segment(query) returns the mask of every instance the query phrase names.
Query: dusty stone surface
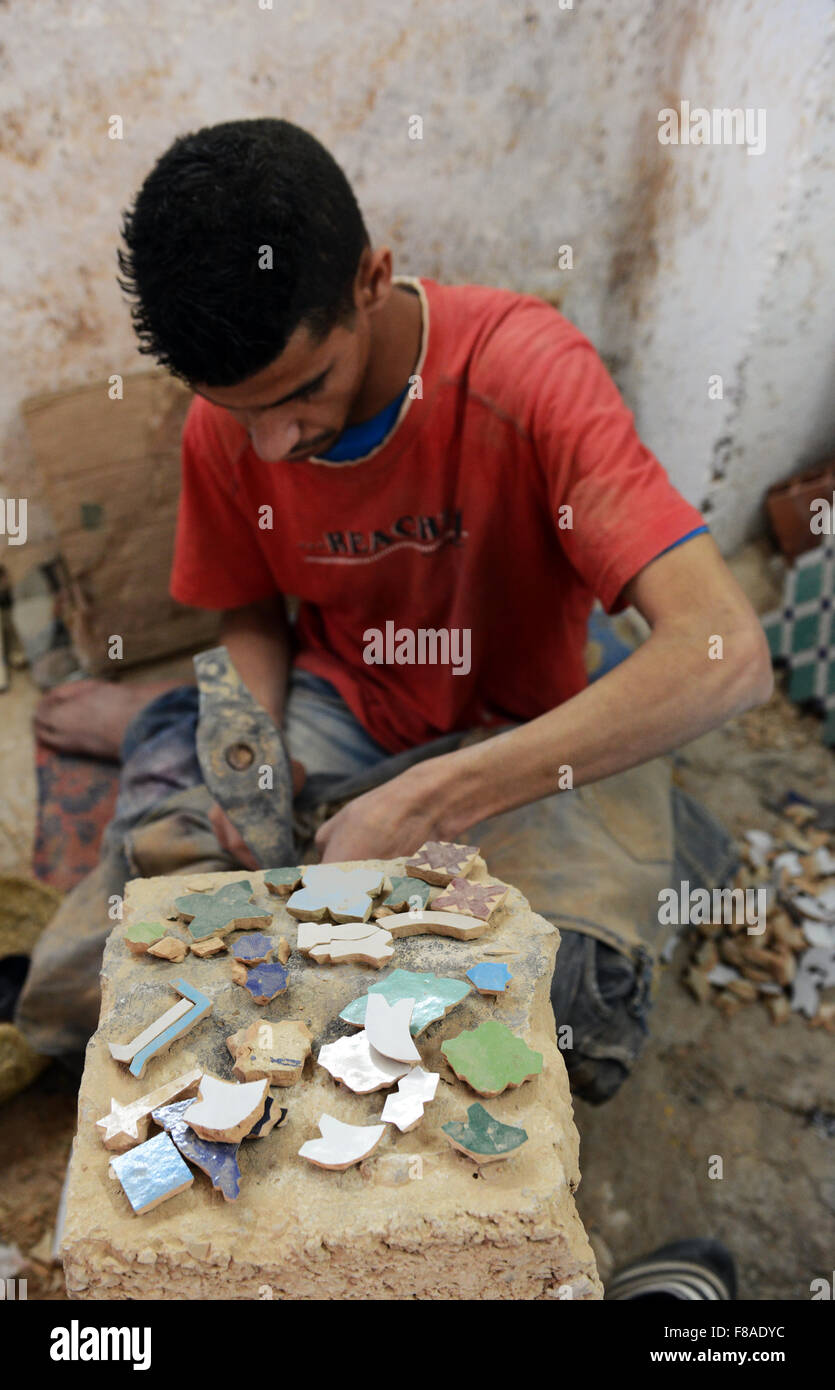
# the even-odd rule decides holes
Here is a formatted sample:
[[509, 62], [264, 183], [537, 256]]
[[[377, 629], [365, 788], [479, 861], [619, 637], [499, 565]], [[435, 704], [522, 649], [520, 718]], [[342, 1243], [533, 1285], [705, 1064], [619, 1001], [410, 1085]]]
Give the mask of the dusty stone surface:
[[[321, 1045], [353, 1031], [337, 1019], [341, 1009], [382, 975], [363, 965], [316, 966], [295, 951], [297, 924], [263, 883], [263, 873], [212, 876], [212, 880], [249, 877], [258, 903], [276, 914], [270, 932], [291, 942], [289, 989], [269, 1005], [259, 1009], [232, 980], [228, 955], [172, 965], [131, 956], [122, 937], [125, 924], [164, 915], [185, 885], [175, 876], [129, 883], [123, 922], [110, 935], [103, 962], [103, 1001], [99, 1028], [88, 1046], [72, 1163], [63, 1254], [69, 1297], [221, 1299], [272, 1298], [600, 1298], [601, 1290], [593, 1254], [572, 1196], [579, 1182], [578, 1139], [563, 1059], [556, 1045], [549, 990], [559, 935], [512, 887], [481, 942], [419, 936], [398, 941], [392, 966], [462, 977], [488, 946], [513, 951], [513, 984], [499, 1005], [475, 992], [447, 1017], [431, 1025], [418, 1041], [424, 1067], [441, 1075], [438, 1092], [419, 1128], [403, 1135], [390, 1125], [377, 1151], [362, 1165], [341, 1173], [316, 1169], [297, 1155], [302, 1142], [317, 1135], [321, 1112], [360, 1126], [378, 1121], [384, 1096], [356, 1096], [338, 1086], [314, 1060]], [[279, 1094], [289, 1109], [288, 1121], [264, 1140], [241, 1146], [241, 1197], [227, 1204], [199, 1172], [191, 1188], [144, 1216], [134, 1217], [108, 1172], [108, 1156], [94, 1127], [115, 1096], [121, 1103], [195, 1065], [231, 1081], [233, 1064], [225, 1040], [231, 1034], [261, 1020], [304, 1019], [315, 1038], [302, 1081]], [[476, 1097], [452, 1072], [439, 1050], [442, 1042], [490, 1017], [499, 1017], [545, 1057], [542, 1075], [487, 1103], [498, 1120], [526, 1128], [531, 1140], [512, 1160], [481, 1171], [447, 1144], [440, 1125], [463, 1118]], [[213, 1013], [161, 1058], [149, 1062], [146, 1075], [137, 1083], [109, 1056], [107, 1042], [129, 1039], [176, 998], [165, 984], [182, 975], [213, 999]], [[390, 874], [403, 874], [403, 860], [371, 863]], [[481, 861], [472, 874], [476, 882], [493, 882]]]

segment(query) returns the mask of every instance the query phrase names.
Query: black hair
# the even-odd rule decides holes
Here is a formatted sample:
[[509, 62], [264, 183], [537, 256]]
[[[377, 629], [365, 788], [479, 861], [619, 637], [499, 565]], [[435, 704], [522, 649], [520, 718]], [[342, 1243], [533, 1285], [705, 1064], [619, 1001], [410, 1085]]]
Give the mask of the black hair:
[[[362, 215], [347, 179], [335, 160], [312, 135], [284, 120], [265, 118], [225, 122], [179, 137], [149, 172], [130, 210], [123, 214], [122, 234], [127, 250], [118, 250], [119, 286], [134, 300], [131, 315], [141, 348], [184, 382], [233, 387], [261, 370], [281, 353], [294, 330], [303, 323], [319, 342], [338, 323], [349, 320], [353, 312], [353, 284], [362, 252], [369, 242]], [[270, 247], [273, 269], [260, 268], [264, 247]]]

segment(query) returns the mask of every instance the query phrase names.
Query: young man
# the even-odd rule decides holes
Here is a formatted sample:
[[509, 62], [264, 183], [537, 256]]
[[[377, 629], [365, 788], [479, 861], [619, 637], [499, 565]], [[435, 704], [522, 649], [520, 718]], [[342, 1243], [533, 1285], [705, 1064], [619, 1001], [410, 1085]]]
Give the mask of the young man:
[[[287, 736], [301, 802], [342, 804], [318, 826], [314, 845], [325, 861], [406, 855], [430, 838], [479, 842], [492, 872], [515, 883], [564, 933], [553, 995], [559, 1021], [571, 1017], [582, 1036], [566, 1057], [575, 1085], [599, 1100], [623, 1079], [643, 1039], [659, 892], [672, 875], [673, 829], [668, 765], [660, 756], [769, 695], [772, 671], [760, 625], [701, 521], [636, 435], [631, 417], [589, 342], [553, 308], [533, 298], [486, 288], [393, 277], [391, 250], [371, 245], [352, 191], [336, 163], [309, 134], [281, 120], [228, 122], [177, 140], [149, 174], [125, 223], [121, 266], [142, 348], [196, 391], [184, 430], [182, 492], [171, 593], [182, 602], [223, 611], [222, 638], [243, 681]], [[39, 718], [40, 735], [60, 746], [79, 745], [94, 721], [114, 744], [148, 693], [88, 683], [46, 699]], [[200, 781], [193, 754], [194, 696], [177, 692], [140, 715], [126, 750], [144, 774], [173, 726], [183, 789]], [[590, 685], [582, 658], [594, 597], [611, 613], [633, 604], [651, 626], [646, 643]], [[21, 1002], [20, 1019], [38, 1046], [39, 958], [48, 959], [48, 932]], [[229, 818], [214, 806], [210, 821], [229, 862], [253, 863]], [[294, 626], [287, 621], [285, 595], [301, 601]], [[129, 867], [148, 872], [134, 848]]]

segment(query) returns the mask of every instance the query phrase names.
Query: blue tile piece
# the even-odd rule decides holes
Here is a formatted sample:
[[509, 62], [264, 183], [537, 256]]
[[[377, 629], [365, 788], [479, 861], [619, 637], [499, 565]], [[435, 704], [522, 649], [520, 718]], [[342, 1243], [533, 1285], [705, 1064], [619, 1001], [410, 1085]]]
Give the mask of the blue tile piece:
[[178, 993], [191, 1001], [193, 1008], [155, 1038], [133, 1058], [129, 1068], [131, 1074], [137, 1077], [141, 1076], [147, 1061], [160, 1050], [165, 1050], [177, 1037], [189, 1032], [196, 1022], [211, 1010], [212, 1004], [209, 998], [181, 978], [172, 983]]
[[[167, 1133], [161, 1133], [111, 1160], [111, 1167], [116, 1174], [135, 1214], [142, 1214], [168, 1198], [175, 1195], [193, 1183], [193, 1175]], [[193, 1103], [187, 1099], [185, 1105]]]
[[248, 971], [245, 983], [245, 987], [257, 1002], [268, 1002], [286, 991], [290, 974], [284, 965], [277, 963], [265, 963], [254, 967]]
[[480, 991], [495, 993], [503, 993], [512, 978], [509, 968], [503, 963], [497, 963], [481, 962], [470, 968], [466, 973], [466, 978]]
[[[275, 1103], [273, 1097], [267, 1096], [265, 1103], [265, 1109], [261, 1118], [243, 1139], [247, 1140], [261, 1137], [265, 1126], [269, 1125], [272, 1108]], [[287, 1108], [280, 1108], [278, 1117], [273, 1128], [277, 1128], [282, 1125], [287, 1114]]]
[[192, 1131], [183, 1118], [185, 1111], [195, 1103], [193, 1097], [153, 1110], [152, 1114], [154, 1121], [164, 1129], [183, 1156], [198, 1167], [210, 1178], [213, 1188], [220, 1190], [227, 1201], [234, 1201], [239, 1195], [240, 1168], [237, 1161], [238, 1143], [210, 1142], [201, 1138]]
[[234, 959], [244, 963], [264, 961], [271, 953], [274, 948], [273, 939], [262, 933], [254, 933], [241, 936], [231, 947], [231, 953]]

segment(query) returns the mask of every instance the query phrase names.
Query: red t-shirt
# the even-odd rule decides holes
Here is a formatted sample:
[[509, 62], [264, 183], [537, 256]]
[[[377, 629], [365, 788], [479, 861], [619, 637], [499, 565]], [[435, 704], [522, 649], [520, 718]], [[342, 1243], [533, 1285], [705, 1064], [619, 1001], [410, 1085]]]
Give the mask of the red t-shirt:
[[[589, 614], [595, 595], [612, 612], [623, 588], [645, 564], [703, 522], [699, 514], [671, 485], [663, 468], [638, 437], [628, 410], [589, 341], [556, 310], [535, 298], [478, 286], [447, 287], [421, 279], [423, 318], [422, 398], [405, 400], [396, 427], [376, 450], [357, 463], [262, 462], [251, 449], [246, 431], [227, 412], [195, 396], [183, 432], [183, 474], [171, 592], [183, 604], [213, 609], [234, 609], [278, 592], [299, 597], [296, 663], [333, 683], [368, 732], [392, 753], [477, 724], [529, 720], [573, 696], [587, 684], [583, 656]], [[470, 629], [470, 673], [454, 675], [452, 665], [366, 664], [369, 631]], [[273, 529], [259, 528], [259, 508], [272, 507]]]

